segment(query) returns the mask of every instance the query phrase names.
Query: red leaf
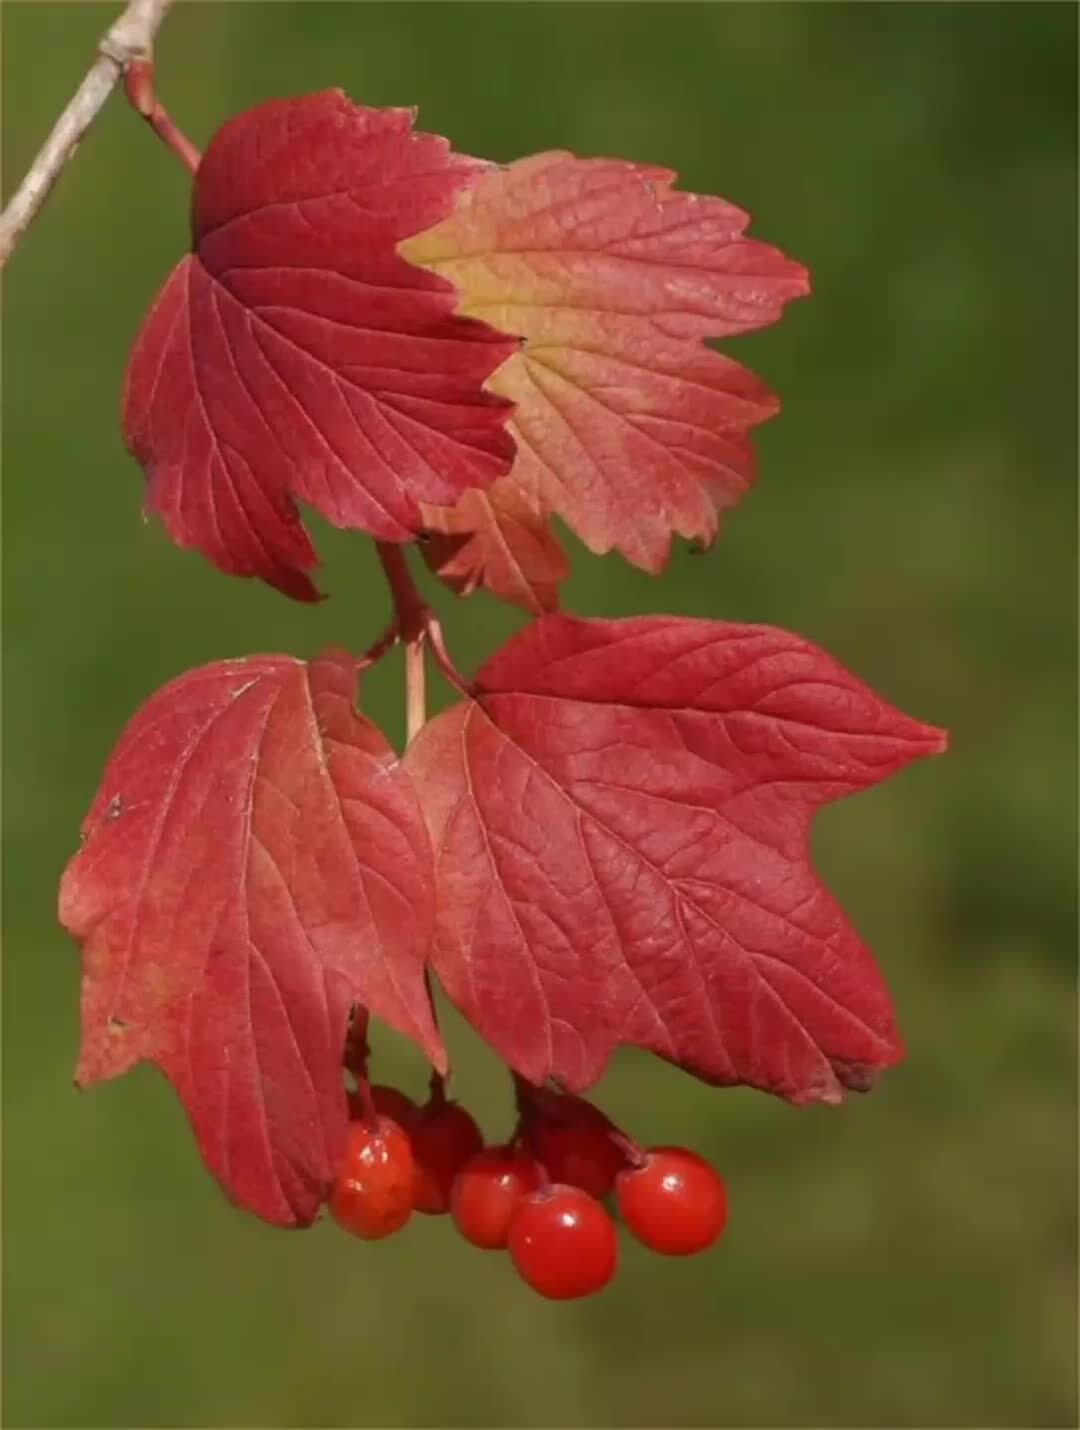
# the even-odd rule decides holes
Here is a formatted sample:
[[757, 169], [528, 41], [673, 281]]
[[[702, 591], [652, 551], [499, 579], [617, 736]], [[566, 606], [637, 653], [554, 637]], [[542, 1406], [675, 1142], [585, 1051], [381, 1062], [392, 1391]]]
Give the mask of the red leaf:
[[436, 849], [436, 968], [451, 997], [500, 1054], [531, 1081], [554, 1077], [576, 1092], [595, 1082], [618, 1044], [639, 1044], [717, 1084], [747, 1083], [799, 1102], [836, 1100], [903, 1056], [888, 990], [867, 949], [811, 868], [808, 843], [813, 813], [823, 804], [874, 784], [918, 757], [943, 750], [946, 736], [895, 711], [816, 646], [778, 629], [664, 617], [597, 622], [550, 615], [533, 624], [482, 669], [474, 698], [436, 718], [409, 749], [405, 762], [421, 794]]
[[709, 543], [718, 531], [718, 512], [734, 504], [754, 479], [753, 456], [746, 433], [778, 409], [777, 399], [748, 370], [702, 346], [702, 339], [743, 333], [777, 321], [785, 302], [809, 291], [806, 271], [774, 249], [743, 235], [749, 216], [720, 199], [672, 191], [672, 172], [617, 160], [582, 159], [560, 152], [526, 158], [460, 192], [453, 216], [402, 245], [404, 256], [455, 282], [463, 297], [458, 310], [525, 338], [524, 348], [503, 366], [489, 386], [516, 402], [511, 428], [519, 449], [511, 477], [536, 509], [555, 511], [598, 553], [615, 548], [646, 570], [659, 571], [669, 555], [672, 531]]
[[413, 111], [356, 107], [338, 90], [271, 102], [236, 116], [217, 133], [197, 170], [193, 198], [194, 250], [169, 277], [135, 344], [126, 381], [123, 420], [126, 442], [149, 476], [148, 507], [160, 513], [177, 544], [198, 548], [227, 573], [256, 575], [301, 600], [316, 597], [306, 572], [318, 562], [293, 498], [310, 502], [337, 526], [363, 529], [382, 539], [406, 541], [420, 529], [419, 502], [453, 505], [463, 490], [492, 481], [510, 468], [514, 444], [504, 428], [508, 404], [481, 386], [517, 344], [481, 323], [452, 315], [457, 296], [451, 284], [412, 266], [396, 254], [397, 242], [436, 223], [449, 212], [456, 194], [488, 166], [453, 152], [441, 137], [412, 133]]
[[84, 1086], [121, 1074], [143, 1059], [157, 1063], [172, 1080], [191, 1118], [203, 1156], [232, 1199], [267, 1220], [282, 1225], [306, 1224], [314, 1218], [342, 1149], [347, 1118], [341, 1066], [350, 1006], [359, 1003], [416, 1041], [440, 1069], [446, 1065], [423, 977], [432, 915], [431, 853], [416, 796], [379, 729], [354, 711], [357, 663], [343, 653], [330, 653], [309, 665], [280, 655], [218, 663], [189, 673], [160, 690], [134, 717], [113, 754], [83, 830], [85, 843], [68, 867], [61, 887], [60, 918], [83, 948], [83, 1046], [76, 1080]]
[[466, 491], [455, 508], [424, 507], [424, 517], [429, 537], [423, 548], [426, 564], [453, 590], [464, 596], [483, 586], [502, 599], [540, 615], [557, 607], [559, 585], [569, 574], [569, 563], [550, 527], [547, 515], [532, 508], [512, 479], [503, 478], [486, 491]]

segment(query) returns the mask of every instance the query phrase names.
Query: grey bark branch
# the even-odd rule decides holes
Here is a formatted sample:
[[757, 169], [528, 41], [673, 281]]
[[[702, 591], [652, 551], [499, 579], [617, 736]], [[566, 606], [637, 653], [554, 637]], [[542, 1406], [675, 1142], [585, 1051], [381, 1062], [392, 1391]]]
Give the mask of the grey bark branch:
[[53, 128], [24, 178], [0, 216], [0, 269], [4, 265], [44, 203], [60, 175], [129, 65], [135, 60], [151, 58], [153, 41], [173, 0], [132, 0], [98, 43], [98, 57]]

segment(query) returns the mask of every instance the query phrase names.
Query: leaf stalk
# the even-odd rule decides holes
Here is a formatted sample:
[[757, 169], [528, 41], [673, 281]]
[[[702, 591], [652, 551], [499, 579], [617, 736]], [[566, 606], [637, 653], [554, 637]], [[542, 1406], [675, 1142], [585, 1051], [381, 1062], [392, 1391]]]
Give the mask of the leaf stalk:
[[154, 67], [151, 58], [135, 60], [126, 67], [124, 74], [125, 93], [132, 106], [143, 117], [158, 136], [180, 159], [190, 173], [194, 174], [201, 160], [201, 154], [174, 122], [157, 96], [154, 81]]
[[440, 622], [425, 602], [412, 574], [404, 547], [393, 542], [376, 542], [377, 553], [390, 590], [394, 611], [394, 624], [363, 659], [365, 664], [373, 663], [399, 640], [405, 644], [407, 742], [411, 742], [426, 722], [426, 677], [425, 654], [429, 648], [438, 667], [451, 685], [462, 694], [470, 694], [470, 684], [458, 669], [450, 656]]

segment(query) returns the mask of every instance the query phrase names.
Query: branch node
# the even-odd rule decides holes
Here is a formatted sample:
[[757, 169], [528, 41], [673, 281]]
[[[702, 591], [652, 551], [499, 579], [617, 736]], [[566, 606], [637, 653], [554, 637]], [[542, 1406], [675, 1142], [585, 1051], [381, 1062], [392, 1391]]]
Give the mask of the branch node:
[[[137, 59], [149, 63], [153, 42], [172, 0], [132, 0], [98, 43], [96, 58], [33, 161], [30, 168], [0, 216], [0, 265], [1, 269], [41, 209], [56, 182], [123, 74]], [[182, 153], [185, 163], [191, 164], [191, 153]]]
[[139, 62], [149, 62], [152, 58], [152, 49], [149, 43], [132, 44], [116, 35], [111, 31], [102, 37], [97, 48], [98, 54], [117, 66], [121, 73], [126, 73], [130, 67]]

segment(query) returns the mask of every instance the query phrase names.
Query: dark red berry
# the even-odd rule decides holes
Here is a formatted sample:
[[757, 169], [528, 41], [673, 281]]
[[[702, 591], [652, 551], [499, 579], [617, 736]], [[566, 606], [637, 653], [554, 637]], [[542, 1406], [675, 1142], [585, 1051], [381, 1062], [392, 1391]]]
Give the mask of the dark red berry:
[[408, 1136], [396, 1122], [380, 1116], [373, 1128], [362, 1121], [349, 1123], [345, 1155], [331, 1191], [329, 1203], [331, 1214], [344, 1229], [363, 1239], [374, 1240], [390, 1235], [405, 1225], [412, 1213], [415, 1181], [415, 1164]]
[[454, 1180], [451, 1195], [451, 1212], [456, 1225], [466, 1240], [483, 1249], [504, 1249], [507, 1245], [511, 1219], [521, 1199], [541, 1185], [542, 1177], [540, 1165], [526, 1152], [503, 1145], [484, 1149], [469, 1159], [458, 1172]]
[[[377, 1113], [396, 1122], [407, 1131], [419, 1110], [416, 1103], [408, 1095], [389, 1085], [372, 1085], [370, 1089], [373, 1103]], [[357, 1090], [348, 1094], [349, 1115], [351, 1120], [364, 1120], [365, 1108], [361, 1092]]]
[[560, 1300], [573, 1299], [597, 1293], [611, 1281], [618, 1265], [618, 1241], [614, 1222], [602, 1204], [577, 1187], [551, 1183], [521, 1200], [511, 1220], [508, 1243], [510, 1254], [521, 1277], [543, 1297]]
[[474, 1119], [461, 1105], [453, 1102], [432, 1103], [420, 1110], [409, 1129], [416, 1166], [414, 1205], [417, 1210], [433, 1215], [446, 1213], [449, 1209], [453, 1182], [458, 1172], [467, 1161], [482, 1149], [483, 1137]]
[[647, 1150], [642, 1165], [624, 1169], [615, 1180], [618, 1208], [631, 1233], [648, 1248], [666, 1255], [688, 1255], [700, 1252], [719, 1240], [728, 1220], [728, 1199], [724, 1182], [710, 1163], [686, 1148], [662, 1147]]
[[608, 1195], [614, 1186], [616, 1175], [625, 1164], [626, 1158], [604, 1125], [598, 1122], [580, 1121], [561, 1122], [541, 1120], [531, 1130], [531, 1142], [551, 1181], [576, 1186], [599, 1200]]

